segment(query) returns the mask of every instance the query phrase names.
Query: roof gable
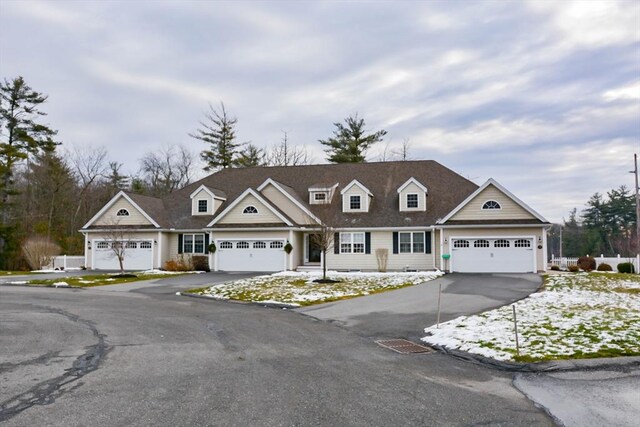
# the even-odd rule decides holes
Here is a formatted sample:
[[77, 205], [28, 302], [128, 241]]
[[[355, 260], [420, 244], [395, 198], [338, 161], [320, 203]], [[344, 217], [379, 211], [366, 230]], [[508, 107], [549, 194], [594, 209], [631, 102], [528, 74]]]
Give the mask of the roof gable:
[[[441, 224], [445, 224], [448, 220], [468, 219], [482, 219], [483, 213], [481, 207], [487, 201], [502, 196], [502, 203], [511, 209], [504, 212], [490, 210], [485, 212], [488, 219], [511, 219], [526, 220], [524, 219], [538, 220], [542, 222], [547, 222], [547, 220], [534, 210], [510, 192], [495, 180], [490, 177], [484, 184], [471, 194], [447, 215], [436, 223]], [[497, 212], [500, 212], [500, 218], [495, 217]], [[466, 218], [471, 215], [475, 218]]]
[[361, 183], [356, 179], [353, 179], [348, 185], [344, 187], [340, 194], [343, 195], [354, 185], [358, 187], [363, 190], [366, 194], [372, 197], [373, 197], [373, 195], [370, 190]]
[[204, 191], [207, 193], [214, 199], [222, 200], [222, 201], [226, 200], [226, 196], [223, 191], [211, 188], [203, 184], [202, 184], [195, 190], [190, 194], [190, 198], [193, 199], [200, 191]]
[[413, 177], [409, 179], [403, 184], [398, 188], [397, 193], [401, 193], [406, 187], [413, 183], [426, 193], [428, 193], [428, 191], [427, 187], [426, 187]]
[[223, 220], [228, 215], [234, 212], [235, 208], [239, 206], [244, 201], [249, 198], [256, 201], [271, 214], [270, 217], [274, 217], [287, 225], [292, 226], [294, 223], [274, 207], [263, 197], [257, 192], [251, 188], [248, 188], [208, 224], [207, 227], [213, 226]]
[[[146, 225], [150, 224], [160, 229], [160, 225], [127, 194], [123, 191], [120, 191], [97, 213], [81, 228], [85, 229], [97, 223], [113, 208], [114, 208], [119, 201], [124, 200], [126, 204], [122, 206], [126, 209], [132, 208], [145, 220], [138, 223], [141, 225]], [[136, 222], [135, 221], [123, 221], [122, 224], [126, 222]], [[111, 224], [101, 224], [104, 225], [113, 225]], [[126, 216], [121, 218], [127, 218]]]
[[[298, 209], [302, 212], [303, 216], [308, 217], [319, 223], [321, 222], [319, 218], [314, 215], [302, 200], [298, 196], [292, 188], [278, 182], [270, 178], [268, 178], [258, 187], [258, 191], [264, 192], [270, 185], [274, 188], [288, 200]], [[284, 208], [284, 206], [280, 206], [280, 208]]]

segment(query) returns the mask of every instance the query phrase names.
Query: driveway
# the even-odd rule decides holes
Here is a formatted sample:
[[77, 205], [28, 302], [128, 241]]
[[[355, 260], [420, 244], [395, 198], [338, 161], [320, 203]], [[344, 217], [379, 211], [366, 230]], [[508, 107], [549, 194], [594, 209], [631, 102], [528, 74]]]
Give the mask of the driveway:
[[453, 273], [423, 284], [368, 296], [301, 308], [295, 311], [343, 326], [363, 336], [375, 338], [405, 338], [411, 340], [417, 340], [423, 336], [423, 329], [437, 322], [438, 287], [442, 284], [441, 307], [441, 322], [453, 319], [461, 315], [469, 315], [508, 304], [523, 298], [536, 291], [543, 281], [538, 274], [457, 274]]

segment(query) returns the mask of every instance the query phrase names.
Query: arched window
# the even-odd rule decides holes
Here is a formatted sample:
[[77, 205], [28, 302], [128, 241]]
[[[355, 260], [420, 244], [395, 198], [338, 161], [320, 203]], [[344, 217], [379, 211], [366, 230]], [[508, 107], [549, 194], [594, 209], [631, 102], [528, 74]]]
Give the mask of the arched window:
[[270, 249], [281, 249], [284, 247], [284, 243], [281, 241], [274, 241], [270, 243]]
[[236, 246], [237, 249], [248, 249], [249, 247], [249, 243], [245, 241], [241, 241], [237, 243]]
[[527, 239], [519, 239], [514, 242], [514, 247], [521, 248], [530, 248], [531, 246], [531, 241]]
[[494, 242], [494, 247], [499, 248], [506, 248], [510, 247], [510, 242], [507, 240], [503, 239], [499, 239]]
[[138, 247], [137, 242], [127, 242], [126, 241], [125, 248], [130, 249], [136, 249]]
[[489, 200], [484, 203], [482, 207], [483, 210], [497, 210], [501, 209], [501, 206], [497, 201], [493, 200]]
[[243, 209], [243, 214], [257, 214], [258, 212], [257, 208], [251, 205], [248, 206]]
[[488, 240], [480, 239], [482, 240], [476, 240], [474, 243], [474, 247], [479, 248], [489, 247], [490, 245]]
[[266, 242], [262, 241], [257, 241], [253, 243], [253, 248], [256, 249], [265, 249], [266, 247]]
[[143, 242], [141, 242], [139, 247], [142, 249], [151, 249], [152, 245], [151, 242], [145, 241]]
[[108, 242], [101, 241], [99, 242], [98, 242], [96, 246], [98, 250], [99, 249], [108, 249], [109, 247], [109, 246]]
[[455, 240], [453, 244], [453, 247], [456, 248], [468, 248], [469, 246], [469, 241], [467, 240]]
[[220, 243], [220, 248], [223, 249], [232, 249], [233, 247], [233, 243], [229, 241], [224, 241]]
[[128, 210], [123, 208], [117, 211], [116, 216], [128, 216], [130, 215]]

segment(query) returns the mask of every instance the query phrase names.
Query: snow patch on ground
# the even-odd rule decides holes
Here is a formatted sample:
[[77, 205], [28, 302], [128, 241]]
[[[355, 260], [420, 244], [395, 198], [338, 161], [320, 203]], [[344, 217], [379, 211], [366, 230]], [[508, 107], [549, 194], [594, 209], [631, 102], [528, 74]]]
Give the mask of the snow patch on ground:
[[[640, 353], [640, 279], [622, 279], [609, 275], [579, 274], [548, 276], [545, 290], [514, 304], [516, 308], [518, 323], [520, 354], [537, 360], [576, 356], [604, 351], [613, 354]], [[421, 339], [426, 343], [469, 352], [499, 360], [515, 360], [516, 350], [512, 304], [474, 316], [464, 316], [442, 324], [437, 329], [434, 325], [424, 330], [429, 335]]]

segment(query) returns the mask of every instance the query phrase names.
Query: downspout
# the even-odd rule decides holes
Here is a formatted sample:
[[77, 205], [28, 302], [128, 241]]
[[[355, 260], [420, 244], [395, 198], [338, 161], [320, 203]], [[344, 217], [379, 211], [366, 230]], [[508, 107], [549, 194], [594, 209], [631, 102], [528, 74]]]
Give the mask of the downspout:
[[90, 267], [88, 265], [88, 235], [87, 233], [83, 233], [84, 237], [84, 264], [85, 268], [86, 268]]
[[157, 267], [159, 270], [162, 266], [162, 234], [159, 230], [157, 240], [158, 243], [157, 248]]
[[[288, 257], [289, 270], [293, 270], [292, 264], [293, 256], [293, 251], [292, 251], [288, 254], [287, 259]], [[293, 246], [293, 230], [289, 230], [289, 241]], [[285, 269], [286, 271], [287, 267], [285, 264]]]
[[439, 261], [440, 269], [441, 271], [445, 271], [442, 264], [443, 260], [442, 256], [444, 253], [444, 229], [442, 228], [440, 228], [440, 254], [441, 256]]
[[543, 272], [547, 272], [547, 266], [548, 260], [547, 255], [548, 257], [547, 248], [547, 229], [546, 227], [542, 229], [542, 236], [543, 256]]

